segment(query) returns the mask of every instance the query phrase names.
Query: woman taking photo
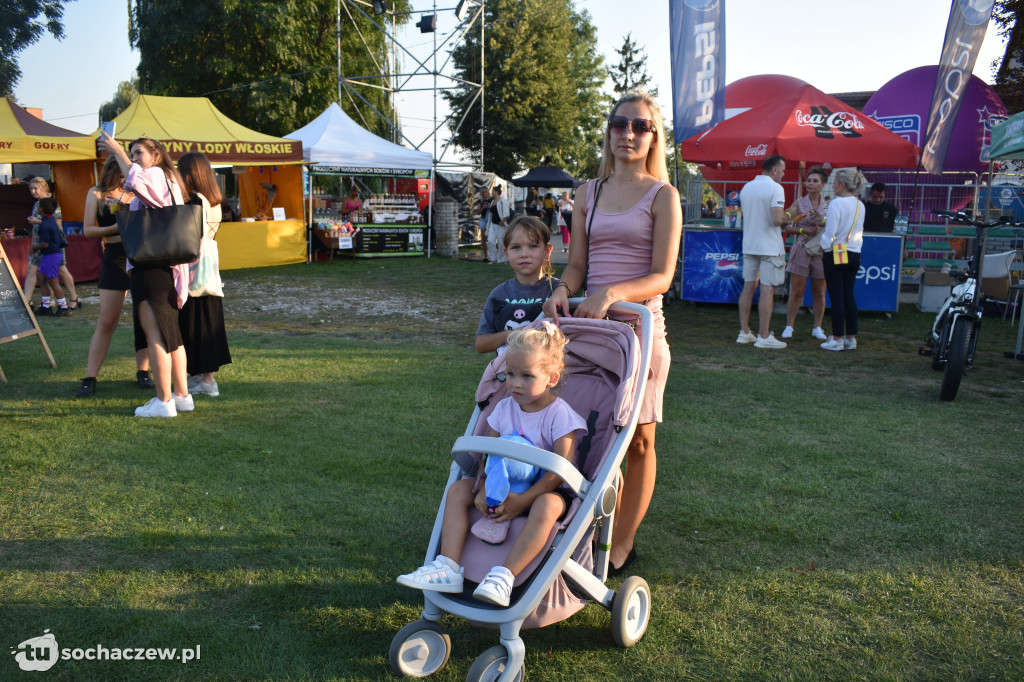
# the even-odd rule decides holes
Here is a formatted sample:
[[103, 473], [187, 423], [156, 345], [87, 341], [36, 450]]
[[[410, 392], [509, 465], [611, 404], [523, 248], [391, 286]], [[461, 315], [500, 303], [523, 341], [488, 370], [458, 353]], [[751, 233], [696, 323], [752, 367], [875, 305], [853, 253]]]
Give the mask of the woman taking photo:
[[[191, 411], [194, 407], [192, 396], [188, 393], [185, 352], [178, 324], [178, 311], [187, 296], [188, 265], [164, 267], [129, 267], [130, 288], [138, 322], [136, 329], [136, 348], [148, 348], [157, 396], [137, 409], [135, 415], [141, 417], [175, 417], [179, 411]], [[135, 194], [129, 207], [132, 212], [143, 207], [157, 208], [183, 203], [180, 178], [163, 146], [157, 141], [147, 138], [136, 139], [129, 146], [131, 159], [113, 138], [103, 132], [101, 143], [116, 160], [125, 178], [124, 187]]]
[[[827, 289], [831, 302], [832, 337], [820, 345], [822, 349], [833, 351], [855, 350], [858, 327], [858, 309], [854, 294], [854, 288], [860, 264], [860, 254], [863, 243], [863, 231], [864, 215], [859, 197], [865, 183], [865, 177], [855, 168], [844, 168], [835, 171], [833, 183], [836, 197], [829, 205], [825, 229], [821, 238], [824, 272]], [[832, 250], [834, 244], [843, 244], [849, 261], [841, 265], [835, 262]]]
[[815, 166], [807, 171], [805, 182], [806, 194], [795, 201], [788, 211], [793, 216], [803, 215], [799, 221], [786, 227], [784, 231], [788, 234], [795, 235], [795, 243], [791, 249], [786, 271], [790, 273], [790, 288], [787, 313], [787, 325], [782, 334], [783, 339], [792, 338], [798, 310], [802, 304], [808, 280], [811, 279], [812, 293], [813, 325], [811, 333], [813, 337], [823, 341], [827, 338], [822, 328], [826, 299], [826, 291], [820, 242], [820, 235], [828, 205], [821, 195], [822, 188], [827, 180], [826, 172], [820, 166]]
[[[188, 385], [191, 394], [219, 395], [219, 388], [213, 374], [222, 366], [231, 362], [225, 330], [222, 296], [208, 294], [196, 295], [191, 293], [179, 312], [178, 320], [187, 359]], [[215, 174], [206, 156], [198, 152], [189, 152], [179, 157], [178, 168], [186, 193], [199, 196], [203, 207], [204, 236], [213, 241], [221, 222], [221, 205], [222, 197]], [[193, 264], [190, 268], [190, 286], [197, 275], [197, 266]], [[220, 276], [217, 272], [208, 274], [220, 285]]]
[[568, 297], [586, 282], [588, 295], [573, 313], [577, 317], [604, 318], [612, 304], [621, 301], [643, 303], [652, 311], [654, 343], [651, 360], [651, 371], [633, 439], [627, 451], [625, 475], [613, 531], [613, 542], [610, 554], [611, 575], [617, 575], [638, 559], [633, 540], [653, 495], [656, 474], [655, 425], [662, 420], [662, 402], [670, 361], [662, 305], [662, 294], [670, 288], [676, 265], [682, 224], [679, 194], [667, 181], [665, 137], [661, 113], [655, 101], [647, 93], [629, 92], [613, 107], [605, 133], [599, 178], [579, 188], [575, 201], [581, 208], [573, 212], [568, 264], [554, 293], [544, 304], [544, 313], [553, 318], [569, 314]]
[[[130, 284], [126, 268], [127, 260], [116, 223], [115, 212], [126, 209], [135, 195], [123, 189], [124, 177], [115, 157], [109, 156], [103, 166], [97, 186], [90, 189], [87, 195], [84, 212], [83, 234], [87, 237], [102, 238], [104, 246], [98, 286], [100, 298], [100, 307], [97, 325], [89, 345], [87, 364], [87, 376], [83, 378], [77, 396], [88, 397], [95, 393], [98, 375], [110, 346], [112, 336], [118, 324]], [[149, 360], [147, 348], [136, 349], [137, 381], [141, 388], [155, 388], [149, 373]]]

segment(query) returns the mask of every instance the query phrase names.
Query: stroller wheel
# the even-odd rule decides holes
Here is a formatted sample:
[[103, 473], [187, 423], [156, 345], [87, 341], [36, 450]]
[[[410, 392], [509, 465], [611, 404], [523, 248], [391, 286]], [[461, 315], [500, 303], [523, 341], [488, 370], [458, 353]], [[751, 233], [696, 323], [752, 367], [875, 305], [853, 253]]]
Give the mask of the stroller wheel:
[[[467, 682], [493, 682], [499, 678], [505, 670], [508, 654], [504, 646], [500, 645], [490, 648], [483, 652], [472, 664], [467, 675]], [[515, 682], [522, 682], [525, 676], [525, 667], [523, 664], [515, 678]]]
[[616, 592], [613, 603], [611, 623], [613, 639], [618, 646], [628, 648], [634, 645], [644, 636], [649, 622], [651, 611], [651, 598], [649, 586], [641, 577], [631, 576], [625, 580]]
[[420, 619], [405, 626], [394, 637], [389, 652], [389, 660], [392, 670], [397, 674], [408, 677], [423, 677], [431, 675], [441, 669], [447, 662], [451, 652], [451, 644], [449, 636], [444, 628], [436, 622]]

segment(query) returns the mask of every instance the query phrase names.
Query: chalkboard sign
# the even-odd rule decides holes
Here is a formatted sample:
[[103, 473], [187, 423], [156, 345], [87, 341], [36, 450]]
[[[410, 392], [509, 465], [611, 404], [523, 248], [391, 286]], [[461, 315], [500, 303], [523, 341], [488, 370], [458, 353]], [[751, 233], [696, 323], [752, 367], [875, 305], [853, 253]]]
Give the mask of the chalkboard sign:
[[[38, 337], [51, 367], [56, 367], [56, 362], [31, 311], [29, 302], [24, 297], [2, 245], [0, 245], [0, 344], [34, 335]], [[6, 377], [0, 367], [0, 381], [6, 382]]]
[[29, 313], [27, 306], [10, 268], [6, 266], [6, 258], [4, 258], [5, 266], [0, 267], [0, 340], [13, 340], [29, 331], [33, 331], [36, 327]]

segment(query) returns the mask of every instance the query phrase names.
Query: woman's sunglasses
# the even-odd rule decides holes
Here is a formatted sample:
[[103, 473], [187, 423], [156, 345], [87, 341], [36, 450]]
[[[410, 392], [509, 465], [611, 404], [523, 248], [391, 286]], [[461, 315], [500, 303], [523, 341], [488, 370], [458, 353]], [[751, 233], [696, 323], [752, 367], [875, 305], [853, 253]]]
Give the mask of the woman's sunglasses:
[[636, 134], [647, 133], [647, 132], [656, 133], [656, 128], [652, 120], [641, 118], [629, 119], [623, 116], [614, 115], [608, 117], [608, 127], [611, 129], [623, 130], [630, 129]]

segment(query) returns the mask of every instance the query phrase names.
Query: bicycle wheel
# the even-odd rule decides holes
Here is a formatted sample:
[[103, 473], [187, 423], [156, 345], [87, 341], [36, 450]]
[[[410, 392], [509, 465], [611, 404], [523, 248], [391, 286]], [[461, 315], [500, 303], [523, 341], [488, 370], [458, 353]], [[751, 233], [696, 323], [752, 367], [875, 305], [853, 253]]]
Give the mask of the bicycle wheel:
[[963, 317], [955, 321], [951, 339], [948, 348], [947, 360], [940, 390], [940, 400], [951, 401], [955, 399], [958, 389], [967, 367], [967, 363], [970, 350], [972, 333], [972, 321]]

